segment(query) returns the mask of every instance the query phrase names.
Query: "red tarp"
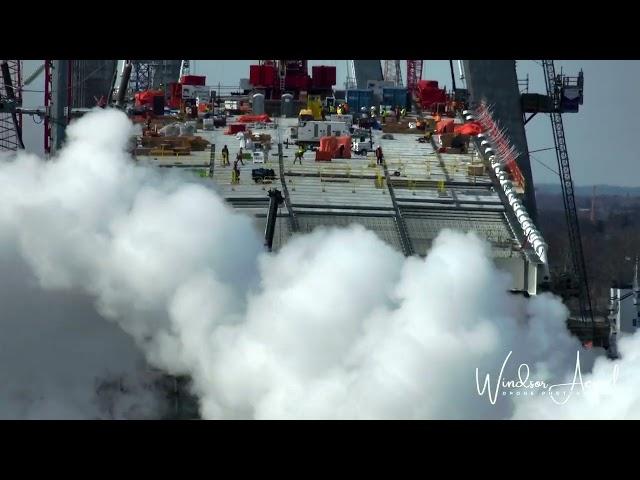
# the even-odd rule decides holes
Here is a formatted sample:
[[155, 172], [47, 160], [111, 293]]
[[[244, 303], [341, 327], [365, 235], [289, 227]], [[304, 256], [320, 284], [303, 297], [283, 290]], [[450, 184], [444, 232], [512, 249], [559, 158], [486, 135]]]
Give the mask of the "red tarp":
[[454, 120], [452, 119], [444, 119], [436, 123], [436, 134], [453, 133], [454, 131]]
[[[318, 151], [321, 155], [316, 155], [316, 160], [327, 160], [326, 156], [330, 155], [329, 159], [331, 158], [351, 158], [351, 136], [342, 136], [338, 137], [332, 136], [327, 136], [325, 137], [321, 137]], [[343, 145], [344, 147], [342, 156], [340, 157], [340, 146]]]
[[456, 126], [454, 129], [454, 133], [459, 133], [465, 135], [476, 135], [481, 134], [483, 130], [481, 126], [478, 122], [471, 122], [460, 126]]
[[320, 142], [319, 151], [324, 152], [332, 153], [336, 150], [337, 146], [337, 137], [331, 136], [320, 137]]
[[238, 118], [237, 121], [242, 123], [263, 122], [271, 122], [271, 121], [270, 117], [266, 114], [261, 114], [263, 115], [243, 115]]
[[246, 131], [246, 125], [242, 124], [235, 123], [231, 123], [225, 131], [225, 135], [230, 135], [235, 134], [239, 132], [243, 132]]
[[169, 99], [168, 103], [169, 107], [175, 109], [179, 109], [180, 107], [182, 95], [182, 85], [178, 83], [173, 82], [168, 84], [169, 90]]
[[330, 152], [326, 152], [318, 150], [316, 152], [316, 156], [315, 161], [331, 161], [332, 159], [332, 155]]
[[352, 141], [351, 136], [339, 136], [341, 137], [336, 137], [338, 142], [337, 147], [336, 153], [336, 157], [339, 153], [340, 146], [342, 145], [344, 146], [342, 158], [347, 158], [347, 159], [351, 158], [351, 147]]

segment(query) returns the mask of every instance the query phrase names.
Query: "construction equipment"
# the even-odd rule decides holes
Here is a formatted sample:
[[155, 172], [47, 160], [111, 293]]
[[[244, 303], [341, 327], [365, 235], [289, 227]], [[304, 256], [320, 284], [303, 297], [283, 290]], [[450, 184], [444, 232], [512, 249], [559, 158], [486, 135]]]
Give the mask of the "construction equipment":
[[119, 87], [117, 91], [116, 101], [115, 108], [123, 109], [125, 106], [125, 97], [129, 83], [132, 69], [132, 64], [130, 60], [125, 60], [120, 81]]
[[373, 140], [370, 136], [368, 140], [366, 137], [361, 136], [359, 137], [354, 137], [352, 144], [351, 150], [355, 153], [359, 155], [366, 156], [368, 152], [374, 151], [373, 144]]
[[303, 122], [316, 120], [319, 121], [323, 120], [322, 114], [323, 108], [323, 103], [321, 97], [311, 96], [307, 100], [307, 104], [306, 108], [301, 109], [299, 113], [299, 120], [301, 123]]
[[300, 122], [313, 121], [314, 119], [313, 111], [310, 109], [301, 109], [298, 117]]
[[[15, 106], [20, 106], [21, 100], [16, 93], [12, 77], [12, 70], [8, 61], [3, 59], [1, 66], [2, 72], [2, 81], [5, 91], [0, 93], [0, 100], [3, 93], [6, 95], [6, 101], [3, 108], [7, 113], [0, 113], [1, 117], [11, 116], [11, 120], [10, 124], [0, 117], [0, 126], [2, 138], [0, 139], [3, 143], [2, 147], [10, 149], [24, 149], [22, 137], [22, 121], [21, 114], [16, 110]], [[19, 79], [20, 72], [19, 67], [20, 61], [16, 60], [18, 67], [17, 74]], [[20, 89], [19, 83], [16, 88]]]
[[372, 81], [377, 82], [382, 81], [384, 77], [382, 67], [380, 60], [351, 60], [349, 67], [349, 80], [355, 82], [355, 85], [351, 84], [348, 88], [354, 88], [363, 89], [367, 88], [367, 84]]
[[278, 189], [274, 188], [269, 190], [268, 195], [270, 200], [265, 231], [265, 248], [267, 252], [272, 252], [272, 246], [275, 230], [275, 225], [277, 218], [277, 213], [278, 207], [285, 201], [281, 193]]
[[321, 98], [316, 96], [309, 96], [307, 100], [307, 110], [310, 110], [312, 112], [313, 120], [322, 120], [322, 113], [323, 107]]
[[422, 78], [423, 60], [407, 60], [407, 87], [409, 94], [413, 95], [413, 96], [417, 95], [418, 84]]
[[387, 81], [393, 82], [395, 86], [399, 87], [402, 86], [401, 61], [399, 60], [384, 60], [384, 80]]
[[326, 136], [340, 136], [349, 132], [349, 128], [345, 122], [321, 121], [307, 121], [298, 126], [291, 127], [290, 138], [295, 139], [297, 144], [316, 144], [320, 142], [320, 138]]
[[578, 297], [581, 320], [594, 324], [586, 266], [583, 253], [579, 222], [575, 199], [573, 182], [571, 175], [569, 158], [566, 143], [562, 118], [563, 104], [562, 88], [564, 83], [562, 74], [557, 77], [553, 60], [542, 60], [542, 65], [545, 72], [545, 79], [547, 94], [551, 99], [553, 107], [550, 116], [561, 183], [568, 233], [569, 244], [572, 258], [573, 272], [575, 276], [578, 289]]
[[285, 92], [293, 95], [294, 99], [303, 101], [307, 93], [319, 94], [323, 96], [330, 95], [332, 87], [335, 83], [335, 76], [336, 70], [335, 66], [312, 66], [313, 78], [308, 73], [308, 60], [260, 60], [258, 65], [250, 65], [250, 85], [256, 90], [264, 94], [266, 100], [279, 100]]
[[273, 180], [276, 178], [274, 169], [258, 168], [256, 169], [252, 169], [252, 178], [255, 183], [263, 183], [266, 181]]

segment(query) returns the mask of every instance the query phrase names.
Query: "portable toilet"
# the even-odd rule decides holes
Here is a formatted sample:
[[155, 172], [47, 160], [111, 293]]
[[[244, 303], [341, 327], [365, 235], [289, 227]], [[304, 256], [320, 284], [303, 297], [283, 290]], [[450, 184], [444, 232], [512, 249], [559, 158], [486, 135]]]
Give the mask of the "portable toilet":
[[252, 109], [254, 115], [261, 115], [265, 113], [265, 98], [264, 94], [260, 93], [255, 93], [252, 98]]
[[294, 111], [293, 95], [288, 93], [284, 93], [281, 98], [281, 116], [288, 117], [295, 117], [296, 115]]

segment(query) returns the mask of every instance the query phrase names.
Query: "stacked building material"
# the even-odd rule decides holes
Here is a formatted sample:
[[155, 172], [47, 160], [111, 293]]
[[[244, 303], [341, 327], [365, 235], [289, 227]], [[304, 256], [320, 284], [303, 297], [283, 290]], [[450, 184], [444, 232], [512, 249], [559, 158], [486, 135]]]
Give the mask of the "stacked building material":
[[193, 151], [204, 151], [209, 142], [198, 136], [143, 136], [141, 139], [142, 148], [138, 147], [136, 150], [136, 155], [188, 155]]

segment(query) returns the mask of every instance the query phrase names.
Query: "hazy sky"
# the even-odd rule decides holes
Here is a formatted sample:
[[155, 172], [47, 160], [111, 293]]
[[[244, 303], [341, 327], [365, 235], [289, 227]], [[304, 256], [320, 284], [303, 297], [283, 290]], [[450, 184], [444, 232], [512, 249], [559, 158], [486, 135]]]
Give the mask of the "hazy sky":
[[[579, 113], [563, 115], [567, 143], [574, 181], [577, 185], [606, 184], [625, 186], [640, 186], [640, 178], [635, 141], [634, 112], [640, 111], [640, 100], [636, 88], [640, 75], [640, 61], [581, 60], [577, 61], [556, 61], [556, 70], [563, 68], [566, 74], [575, 75], [582, 67], [585, 76], [584, 103]], [[250, 64], [257, 62], [251, 60], [229, 61], [196, 60], [192, 65], [195, 73], [206, 75], [208, 85], [236, 85], [239, 78], [248, 78]], [[529, 149], [533, 151], [554, 146], [550, 121], [548, 115], [538, 115], [526, 125]], [[535, 160], [541, 161], [557, 172], [557, 163], [554, 150], [532, 153], [532, 165], [535, 183], [554, 183], [559, 181], [557, 176]], [[529, 74], [529, 93], [545, 93], [543, 70], [538, 61], [518, 61], [518, 76], [523, 79]], [[448, 60], [425, 60], [423, 78], [437, 80], [451, 88], [451, 79]], [[37, 126], [27, 117], [25, 121], [25, 145], [36, 152], [42, 152], [43, 134], [41, 125]], [[41, 106], [43, 102], [43, 79], [39, 78], [26, 88], [38, 91], [24, 93], [25, 107]], [[323, 64], [337, 66], [338, 87], [342, 89], [347, 69], [345, 60], [310, 60], [311, 65]], [[25, 78], [41, 63], [35, 61], [24, 61]], [[403, 80], [406, 75], [406, 67], [403, 61]], [[459, 82], [457, 68], [456, 61], [456, 81]]]

